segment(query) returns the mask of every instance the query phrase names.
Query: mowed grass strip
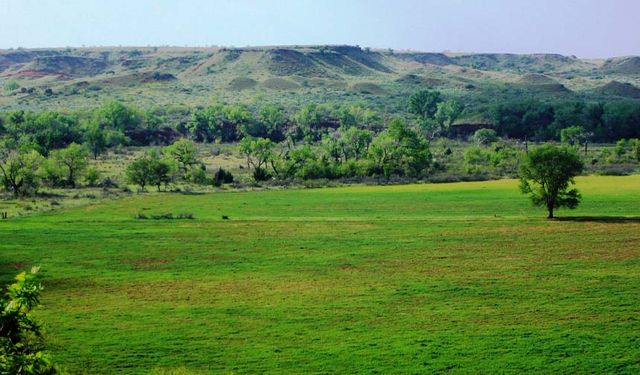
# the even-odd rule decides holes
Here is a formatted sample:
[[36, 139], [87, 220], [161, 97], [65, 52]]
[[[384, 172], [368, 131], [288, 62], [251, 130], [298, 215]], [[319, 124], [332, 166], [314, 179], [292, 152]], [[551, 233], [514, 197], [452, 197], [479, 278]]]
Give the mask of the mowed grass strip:
[[[558, 211], [561, 220], [547, 221], [543, 210], [532, 208], [513, 180], [436, 185], [358, 186], [339, 188], [195, 195], [151, 194], [0, 222], [2, 277], [6, 282], [19, 269], [35, 264], [43, 267], [46, 287], [38, 317], [46, 326], [49, 344], [56, 360], [72, 373], [284, 373], [351, 373], [500, 372], [639, 373], [640, 364], [640, 176], [578, 178], [585, 202], [575, 211]], [[138, 220], [133, 217], [138, 213], [193, 213], [194, 220]]]

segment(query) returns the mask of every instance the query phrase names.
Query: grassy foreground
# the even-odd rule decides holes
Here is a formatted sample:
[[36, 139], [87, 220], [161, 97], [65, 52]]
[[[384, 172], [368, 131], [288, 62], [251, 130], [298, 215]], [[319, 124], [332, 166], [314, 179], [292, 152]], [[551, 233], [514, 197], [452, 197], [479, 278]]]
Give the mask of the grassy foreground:
[[[432, 185], [379, 186], [193, 195], [158, 194], [133, 197], [0, 222], [1, 279], [6, 282], [16, 271], [37, 263], [44, 269], [46, 291], [38, 317], [46, 326], [50, 348], [58, 362], [72, 373], [151, 373], [155, 372], [252, 373], [400, 373], [451, 372], [640, 373], [640, 176], [621, 177], [585, 177], [577, 180], [585, 200], [578, 210], [557, 212], [565, 220], [547, 221], [543, 210], [533, 209], [512, 180]], [[137, 220], [134, 215], [158, 213], [193, 213], [195, 220]]]

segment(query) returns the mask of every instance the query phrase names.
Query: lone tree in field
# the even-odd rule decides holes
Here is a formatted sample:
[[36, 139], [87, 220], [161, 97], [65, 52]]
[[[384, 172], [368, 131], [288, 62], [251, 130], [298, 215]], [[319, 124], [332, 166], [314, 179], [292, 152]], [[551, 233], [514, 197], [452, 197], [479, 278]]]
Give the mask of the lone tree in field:
[[574, 148], [560, 147], [549, 144], [545, 144], [527, 154], [520, 168], [520, 189], [525, 194], [529, 194], [534, 205], [547, 207], [548, 213], [548, 219], [554, 218], [554, 208], [565, 207], [572, 209], [576, 208], [580, 201], [581, 196], [577, 189], [569, 189], [574, 183], [573, 178], [583, 171], [583, 164]]

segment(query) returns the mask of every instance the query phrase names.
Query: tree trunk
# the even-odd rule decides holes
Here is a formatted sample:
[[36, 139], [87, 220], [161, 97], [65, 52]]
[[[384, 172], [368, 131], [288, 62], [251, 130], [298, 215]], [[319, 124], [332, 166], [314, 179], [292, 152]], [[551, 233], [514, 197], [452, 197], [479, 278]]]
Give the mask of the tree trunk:
[[274, 160], [271, 160], [270, 163], [273, 170], [277, 177], [278, 175], [279, 177], [279, 173], [276, 167], [275, 168], [275, 164]]
[[68, 184], [73, 188], [75, 188], [76, 187], [75, 180], [74, 172], [70, 167], [69, 169], [68, 180]]
[[551, 219], [555, 218], [553, 213], [554, 209], [553, 206], [549, 206], [547, 207], [548, 211], [548, 217], [546, 218]]
[[14, 198], [17, 199], [21, 196], [21, 188], [24, 184], [24, 180], [20, 180], [22, 181], [18, 182], [17, 179], [12, 179], [8, 181], [10, 182], [11, 188], [13, 192]]

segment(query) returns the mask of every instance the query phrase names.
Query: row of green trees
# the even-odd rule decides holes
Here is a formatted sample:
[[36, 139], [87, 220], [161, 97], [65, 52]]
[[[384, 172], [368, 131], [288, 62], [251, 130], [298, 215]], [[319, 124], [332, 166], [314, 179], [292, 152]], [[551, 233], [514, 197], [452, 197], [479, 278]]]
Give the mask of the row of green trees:
[[174, 182], [185, 182], [205, 185], [212, 184], [216, 186], [233, 182], [233, 175], [220, 167], [212, 177], [207, 176], [205, 165], [199, 157], [197, 146], [191, 140], [181, 139], [169, 146], [159, 149], [152, 149], [145, 152], [128, 165], [126, 171], [127, 181], [139, 186], [141, 190], [145, 190], [147, 186], [155, 186], [159, 192]]
[[95, 183], [98, 178], [96, 169], [87, 169], [89, 152], [83, 145], [73, 143], [65, 148], [51, 151], [46, 157], [36, 150], [24, 146], [17, 149], [0, 147], [0, 182], [5, 189], [13, 193], [16, 198], [34, 194], [42, 184], [52, 187], [69, 187], [74, 188], [80, 178], [85, 177], [90, 185]]
[[[289, 143], [277, 143], [268, 138], [256, 137], [244, 137], [239, 144], [239, 151], [246, 161], [246, 166], [251, 172], [255, 181], [263, 181], [274, 178], [283, 180], [294, 179], [329, 179], [359, 177], [389, 177], [394, 176], [419, 178], [428, 174], [432, 165], [432, 155], [429, 149], [429, 143], [423, 135], [401, 118], [391, 120], [388, 128], [376, 135], [369, 131], [353, 127], [346, 129], [342, 127], [324, 134], [316, 144], [301, 143], [296, 145]], [[128, 181], [138, 185], [142, 190], [149, 186], [154, 186], [159, 190], [164, 186], [177, 181], [219, 185], [234, 180], [230, 173], [221, 169], [211, 176], [207, 175], [205, 165], [199, 160], [197, 146], [190, 140], [182, 139], [164, 148], [151, 150], [141, 155], [127, 167]]]
[[[287, 180], [298, 179], [302, 180], [375, 177], [388, 179], [393, 176], [404, 178], [422, 178], [443, 168], [441, 163], [451, 156], [450, 149], [439, 155], [432, 154], [429, 142], [419, 129], [411, 126], [401, 118], [391, 120], [388, 129], [376, 134], [370, 131], [353, 127], [345, 129], [341, 127], [323, 135], [319, 141], [313, 144], [277, 143], [268, 138], [246, 137], [239, 142], [238, 151], [246, 159], [246, 165], [257, 182], [273, 179]], [[90, 186], [95, 186], [101, 176], [96, 169], [89, 166], [89, 151], [85, 146], [73, 143], [65, 148], [51, 151], [46, 157], [34, 149], [23, 147], [16, 149], [0, 147], [0, 184], [17, 198], [33, 194], [42, 186], [74, 188], [79, 180], [83, 180]], [[233, 175], [220, 168], [213, 174], [207, 173], [205, 165], [199, 158], [197, 145], [188, 139], [183, 138], [164, 148], [149, 149], [129, 165], [126, 172], [128, 182], [139, 185], [143, 190], [150, 185], [160, 190], [175, 182], [184, 182], [219, 186], [233, 181]], [[462, 155], [462, 169], [463, 173], [501, 176], [515, 176], [526, 151], [518, 144], [500, 139], [492, 129], [480, 129], [474, 136], [477, 145], [464, 148]], [[640, 161], [640, 139], [621, 140], [612, 148], [603, 148], [600, 157], [603, 161], [620, 163]], [[567, 141], [566, 146], [579, 150], [579, 144]]]
[[[28, 145], [46, 157], [51, 150], [63, 148], [72, 143], [85, 144], [95, 158], [107, 149], [127, 145], [167, 145], [177, 138], [188, 137], [198, 142], [236, 142], [249, 137], [265, 138], [277, 143], [281, 142], [314, 144], [321, 141], [325, 135], [339, 129], [357, 128], [377, 134], [386, 128], [392, 118], [386, 113], [355, 104], [306, 104], [295, 110], [272, 104], [259, 105], [227, 104], [217, 102], [204, 108], [169, 107], [143, 110], [111, 100], [95, 110], [64, 113], [51, 111], [39, 112], [17, 111], [0, 114], [0, 139], [16, 147]], [[428, 140], [452, 135], [452, 125], [463, 118], [483, 118], [491, 123], [498, 136], [509, 138], [542, 141], [568, 139], [583, 145], [589, 142], [611, 142], [626, 138], [640, 138], [640, 102], [622, 100], [603, 103], [573, 102], [546, 103], [534, 101], [512, 101], [484, 108], [464, 108], [461, 103], [434, 90], [424, 90], [415, 93], [407, 98], [405, 111], [395, 114], [414, 126]]]
[[[622, 100], [606, 102], [586, 102], [580, 101], [547, 103], [531, 100], [514, 100], [486, 108], [481, 110], [500, 136], [518, 139], [527, 139], [539, 141], [558, 140], [562, 137], [572, 136], [578, 142], [583, 143], [587, 141], [604, 142], [614, 142], [620, 139], [640, 138], [640, 102], [633, 100]], [[570, 127], [569, 134], [562, 134]]]
[[[475, 132], [473, 139], [476, 147], [469, 147], [465, 149], [464, 154], [465, 170], [470, 173], [495, 169], [500, 171], [504, 174], [511, 174], [517, 170], [519, 161], [522, 157], [525, 150], [511, 142], [500, 138], [494, 129], [481, 129]], [[595, 155], [596, 159], [591, 159], [592, 164], [600, 161], [607, 163], [640, 163], [640, 139], [619, 139], [613, 147], [603, 147], [599, 155]], [[583, 152], [587, 155], [590, 134], [585, 132], [582, 127], [573, 126], [562, 130], [561, 135], [561, 144], [566, 145]]]
[[143, 144], [152, 143], [152, 139], [140, 139], [139, 133], [146, 134], [144, 129], [150, 134], [161, 125], [160, 118], [152, 112], [143, 112], [126, 106], [118, 102], [109, 102], [102, 107], [93, 111], [68, 114], [50, 111], [37, 113], [33, 112], [19, 111], [7, 113], [0, 121], [0, 137], [5, 145], [13, 149], [28, 147], [34, 149], [46, 157], [52, 150], [64, 148], [72, 143], [85, 144], [95, 157], [110, 147], [131, 144]]
[[245, 138], [255, 137], [269, 139], [274, 142], [281, 142], [285, 141], [295, 144], [301, 142], [311, 144], [321, 141], [324, 135], [340, 127], [344, 129], [354, 128], [365, 129], [376, 133], [384, 129], [384, 119], [381, 114], [371, 109], [358, 105], [346, 105], [338, 106], [325, 104], [321, 105], [313, 104], [308, 104], [295, 112], [289, 113], [282, 107], [274, 105], [266, 105], [253, 112], [245, 105], [236, 104], [230, 105], [216, 103], [205, 108], [195, 111], [186, 126], [189, 136], [199, 142], [235, 142]]
[[419, 177], [427, 175], [433, 162], [427, 139], [416, 128], [411, 126], [403, 118], [395, 118], [390, 121], [387, 129], [377, 134], [365, 129], [339, 127], [338, 129], [323, 134], [315, 145], [304, 143], [296, 146], [289, 144], [285, 146], [279, 145], [267, 138], [244, 138], [240, 143], [240, 152], [246, 159], [247, 167], [253, 169], [253, 175], [256, 180], [265, 180], [272, 177], [283, 179], [313, 179], [324, 178], [328, 179], [373, 176], [383, 176], [388, 178], [393, 175], [405, 177]]
[[51, 150], [63, 148], [72, 143], [85, 144], [95, 158], [109, 148], [131, 145], [140, 146], [169, 144], [177, 138], [189, 137], [198, 142], [235, 142], [245, 137], [263, 137], [278, 143], [287, 140], [296, 143], [302, 141], [310, 143], [319, 140], [326, 131], [335, 129], [340, 126], [347, 127], [355, 126], [377, 132], [384, 127], [383, 117], [375, 111], [356, 105], [320, 105], [310, 104], [293, 113], [287, 113], [284, 108], [272, 104], [250, 109], [247, 105], [217, 103], [202, 109], [176, 108], [141, 110], [112, 100], [96, 110], [65, 113], [51, 111], [39, 112], [17, 111], [0, 114], [0, 137], [4, 144], [16, 148], [24, 146], [33, 148], [46, 157]]

